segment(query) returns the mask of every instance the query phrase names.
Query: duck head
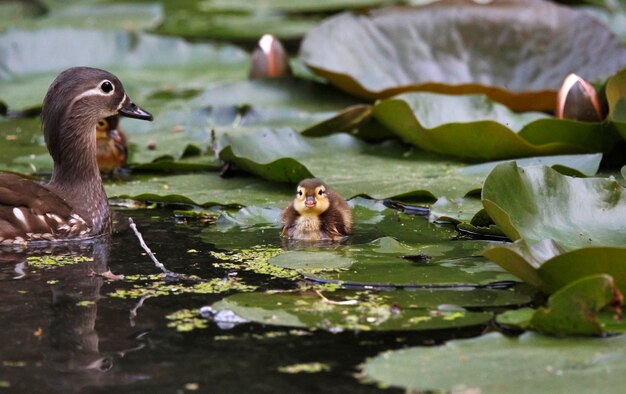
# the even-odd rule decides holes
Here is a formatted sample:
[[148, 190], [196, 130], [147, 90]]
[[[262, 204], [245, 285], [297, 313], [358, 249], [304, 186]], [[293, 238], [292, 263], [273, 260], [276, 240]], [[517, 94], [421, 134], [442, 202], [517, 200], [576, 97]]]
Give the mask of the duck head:
[[313, 178], [301, 181], [297, 187], [296, 196], [294, 200], [294, 208], [299, 214], [304, 216], [311, 215], [318, 216], [326, 211], [330, 206], [330, 202], [329, 200], [326, 186], [318, 179]]
[[[95, 129], [100, 119], [117, 115], [146, 120], [153, 120], [152, 115], [134, 104], [125, 92], [122, 84], [117, 77], [106, 71], [94, 68], [84, 67], [75, 67], [62, 72], [53, 82], [50, 86], [43, 102], [42, 117], [45, 140], [49, 151], [57, 165], [74, 158], [84, 150], [95, 152], [96, 139]], [[95, 153], [92, 158], [95, 162]]]

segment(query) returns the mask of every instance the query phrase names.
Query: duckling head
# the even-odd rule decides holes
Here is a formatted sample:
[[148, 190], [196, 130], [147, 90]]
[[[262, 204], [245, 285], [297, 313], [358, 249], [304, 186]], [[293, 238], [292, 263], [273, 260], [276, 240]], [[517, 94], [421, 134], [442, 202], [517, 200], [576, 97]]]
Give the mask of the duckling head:
[[294, 208], [301, 216], [318, 216], [325, 212], [330, 206], [330, 202], [329, 200], [326, 186], [318, 179], [313, 178], [301, 181], [297, 187], [296, 196], [294, 200]]

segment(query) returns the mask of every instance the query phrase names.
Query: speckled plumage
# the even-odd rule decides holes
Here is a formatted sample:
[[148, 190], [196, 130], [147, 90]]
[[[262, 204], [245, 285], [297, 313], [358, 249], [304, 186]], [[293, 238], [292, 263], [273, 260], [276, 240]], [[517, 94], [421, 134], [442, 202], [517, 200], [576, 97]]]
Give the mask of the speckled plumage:
[[67, 70], [60, 74], [50, 86], [43, 103], [42, 117], [45, 141], [54, 162], [52, 177], [49, 183], [42, 185], [14, 174], [0, 173], [0, 244], [23, 244], [35, 241], [56, 241], [89, 238], [109, 233], [111, 229], [108, 201], [101, 180], [96, 159], [96, 124], [99, 119], [119, 114], [149, 120], [153, 117], [132, 103], [126, 94], [120, 81], [113, 75], [103, 70], [84, 67], [75, 67]]
[[[314, 178], [302, 180], [298, 186], [296, 197], [290, 205], [283, 210], [281, 217], [283, 225], [281, 236], [296, 240], [317, 241], [340, 240], [352, 233], [352, 219], [351, 210], [347, 203], [340, 195], [326, 187], [320, 180]], [[317, 201], [313, 207], [307, 207], [304, 201], [313, 198]], [[318, 195], [320, 189], [324, 192]], [[298, 195], [302, 189], [303, 195]]]

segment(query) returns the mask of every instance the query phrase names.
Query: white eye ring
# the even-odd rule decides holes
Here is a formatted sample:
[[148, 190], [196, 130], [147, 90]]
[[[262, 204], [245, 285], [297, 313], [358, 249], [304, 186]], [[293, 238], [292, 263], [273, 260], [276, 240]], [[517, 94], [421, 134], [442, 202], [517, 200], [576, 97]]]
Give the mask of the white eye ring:
[[100, 84], [99, 86], [101, 91], [107, 95], [110, 95], [114, 93], [115, 89], [113, 83], [108, 80], [103, 80]]

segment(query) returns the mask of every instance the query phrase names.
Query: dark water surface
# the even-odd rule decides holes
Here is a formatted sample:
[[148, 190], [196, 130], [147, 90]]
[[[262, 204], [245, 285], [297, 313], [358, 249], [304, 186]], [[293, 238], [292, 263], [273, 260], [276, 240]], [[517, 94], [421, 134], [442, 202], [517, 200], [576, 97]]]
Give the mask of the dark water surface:
[[[184, 308], [196, 308], [213, 303], [231, 293], [201, 295], [187, 294], [148, 298], [133, 319], [131, 313], [138, 299], [124, 299], [107, 296], [118, 288], [130, 288], [133, 284], [126, 282], [112, 282], [91, 274], [109, 269], [116, 274], [155, 274], [159, 271], [140, 247], [135, 236], [125, 223], [128, 216], [133, 217], [151, 249], [170, 270], [183, 274], [192, 274], [207, 279], [226, 277], [227, 271], [211, 266], [216, 259], [209, 254], [209, 246], [197, 237], [203, 227], [199, 224], [177, 224], [170, 210], [116, 210], [118, 226], [109, 244], [106, 240], [71, 248], [58, 247], [52, 254], [71, 253], [93, 257], [93, 261], [47, 269], [35, 269], [24, 263], [25, 255], [7, 250], [0, 251], [0, 388], [9, 392], [60, 392], [64, 393], [107, 392], [261, 392], [284, 393], [317, 392], [401, 392], [360, 382], [354, 375], [358, 370], [358, 364], [382, 351], [413, 345], [437, 343], [455, 337], [479, 335], [481, 329], [433, 333], [361, 333], [345, 332], [338, 335], [316, 330], [295, 336], [291, 330], [249, 323], [225, 331], [209, 321], [208, 328], [181, 333], [170, 327], [165, 316]], [[278, 372], [280, 366], [321, 361], [331, 367], [329, 372], [289, 374]], [[262, 275], [241, 273], [247, 283], [266, 288], [294, 288], [293, 282], [270, 279]], [[197, 249], [199, 253], [186, 253], [190, 249]]]

